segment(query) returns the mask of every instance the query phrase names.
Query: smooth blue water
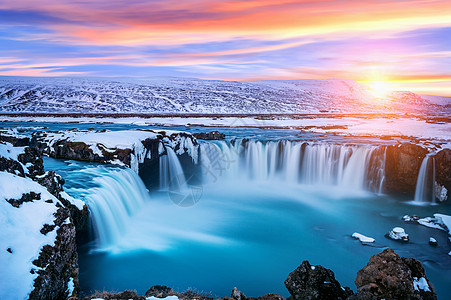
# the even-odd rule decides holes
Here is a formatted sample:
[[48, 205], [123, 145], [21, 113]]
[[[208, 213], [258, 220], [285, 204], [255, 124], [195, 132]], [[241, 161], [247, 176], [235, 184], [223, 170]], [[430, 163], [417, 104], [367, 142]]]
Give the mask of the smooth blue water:
[[[450, 214], [450, 204], [418, 207], [389, 197], [346, 190], [330, 186], [312, 186], [274, 182], [220, 180], [215, 183], [203, 184], [201, 197], [195, 205], [188, 207], [176, 206], [167, 193], [155, 192], [127, 224], [126, 229], [114, 249], [98, 252], [95, 242], [80, 245], [80, 280], [83, 291], [87, 293], [97, 290], [113, 290], [136, 289], [141, 295], [152, 285], [161, 284], [170, 286], [177, 290], [192, 288], [218, 296], [227, 296], [235, 285], [248, 296], [258, 296], [267, 293], [277, 293], [288, 296], [283, 283], [289, 273], [304, 260], [332, 269], [340, 283], [355, 289], [354, 281], [358, 270], [366, 264], [370, 256], [380, 252], [386, 247], [393, 248], [401, 256], [416, 258], [424, 264], [428, 278], [434, 285], [440, 298], [446, 299], [451, 281], [451, 257], [447, 254], [451, 249], [446, 232], [403, 222], [400, 218], [406, 214], [429, 216], [436, 212]], [[84, 197], [79, 188], [84, 186], [87, 190], [96, 186], [92, 180], [99, 168], [108, 173], [108, 168], [94, 164], [66, 162], [46, 158], [45, 164], [49, 169], [55, 168], [66, 180], [68, 194]], [[410, 236], [411, 242], [403, 244], [386, 239], [383, 235], [395, 226], [402, 226]], [[349, 236], [356, 231], [376, 239], [375, 247], [365, 246]], [[439, 246], [434, 248], [428, 244], [430, 235], [437, 239]]]

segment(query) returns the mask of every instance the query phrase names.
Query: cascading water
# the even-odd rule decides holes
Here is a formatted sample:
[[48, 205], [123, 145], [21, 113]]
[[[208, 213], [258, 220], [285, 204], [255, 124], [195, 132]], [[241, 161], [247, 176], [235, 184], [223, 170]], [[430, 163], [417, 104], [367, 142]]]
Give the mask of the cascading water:
[[306, 184], [335, 185], [352, 188], [358, 190], [368, 189], [380, 193], [384, 176], [385, 158], [380, 156], [380, 148], [376, 147], [322, 144], [310, 144], [294, 141], [270, 141], [266, 142], [241, 140], [231, 143], [223, 141], [201, 144], [201, 162], [205, 173], [214, 181], [221, 177], [243, 180], [245, 178], [255, 180], [282, 180], [286, 182]]
[[160, 156], [159, 168], [160, 182], [160, 190], [165, 191], [170, 191], [186, 189], [187, 185], [183, 169], [181, 164], [176, 154], [172, 148], [166, 146], [166, 155]]
[[97, 243], [100, 249], [104, 249], [116, 244], [125, 232], [126, 228], [126, 224], [130, 219], [142, 206], [144, 202], [149, 200], [149, 194], [144, 184], [139, 176], [133, 171], [129, 169], [119, 169], [111, 170], [100, 168], [90, 168], [83, 171], [87, 172], [99, 174], [93, 180], [97, 187], [93, 188], [87, 190], [83, 198], [89, 207], [96, 234]]
[[434, 186], [435, 178], [435, 159], [434, 154], [430, 153], [423, 159], [418, 175], [417, 180], [415, 193], [414, 202], [418, 203], [422, 203], [435, 202]]

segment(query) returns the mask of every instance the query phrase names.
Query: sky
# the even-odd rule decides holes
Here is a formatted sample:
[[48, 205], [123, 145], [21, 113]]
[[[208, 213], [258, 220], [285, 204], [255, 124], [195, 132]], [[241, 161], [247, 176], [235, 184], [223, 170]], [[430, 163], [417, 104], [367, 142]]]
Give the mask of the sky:
[[270, 0], [225, 1], [209, 0], [102, 0], [98, 1], [80, 0], [0, 0], [0, 76], [48, 76], [143, 77], [166, 76], [232, 80], [278, 79], [301, 79], [346, 78], [395, 90], [407, 90], [424, 94], [451, 96], [451, 1], [417, 0], [314, 1]]

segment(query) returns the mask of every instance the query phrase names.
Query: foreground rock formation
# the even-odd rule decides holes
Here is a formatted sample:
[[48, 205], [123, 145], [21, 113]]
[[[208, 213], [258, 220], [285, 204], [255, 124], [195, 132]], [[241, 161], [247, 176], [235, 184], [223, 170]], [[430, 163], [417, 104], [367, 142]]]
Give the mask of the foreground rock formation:
[[77, 296], [79, 291], [78, 282], [78, 257], [76, 243], [76, 219], [80, 227], [87, 219], [87, 206], [82, 202], [72, 198], [65, 193], [62, 186], [65, 181], [53, 172], [44, 173], [44, 169], [40, 155], [34, 148], [13, 145], [25, 145], [26, 139], [10, 136], [4, 140], [0, 139], [0, 225], [1, 229], [0, 234], [0, 281], [2, 285], [0, 292], [0, 299], [65, 299], [70, 296]]
[[357, 295], [350, 299], [384, 299], [388, 300], [393, 299], [437, 299], [433, 286], [428, 280], [421, 262], [412, 258], [406, 258], [398, 256], [392, 249], [387, 249], [382, 252], [371, 257], [368, 264], [357, 273], [357, 277], [355, 283], [357, 287]]
[[[313, 266], [307, 261], [303, 261], [297, 269], [290, 273], [285, 281], [285, 285], [291, 296], [287, 299], [302, 300], [375, 300], [379, 299], [394, 300], [404, 299], [427, 300], [433, 300], [437, 299], [434, 288], [427, 278], [422, 264], [417, 259], [400, 257], [391, 249], [386, 249], [380, 253], [372, 256], [367, 265], [358, 271], [356, 280], [357, 292], [355, 293], [348, 287], [344, 287], [335, 279], [334, 272], [319, 265]], [[159, 285], [150, 287], [144, 296], [138, 296], [135, 291], [127, 291], [120, 293], [97, 293], [82, 300], [99, 299], [130, 299], [139, 300], [152, 299], [149, 297], [161, 298], [174, 297], [173, 300], [181, 299], [186, 300], [190, 299], [213, 300], [211, 296], [190, 291], [184, 292], [176, 292], [168, 287]], [[286, 300], [280, 294], [269, 294], [258, 297], [247, 297], [235, 287], [232, 291], [230, 297], [218, 298], [224, 300]]]

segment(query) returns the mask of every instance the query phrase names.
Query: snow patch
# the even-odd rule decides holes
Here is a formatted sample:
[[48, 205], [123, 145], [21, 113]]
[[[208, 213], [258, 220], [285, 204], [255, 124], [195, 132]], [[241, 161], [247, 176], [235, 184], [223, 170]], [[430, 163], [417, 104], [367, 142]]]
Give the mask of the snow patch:
[[368, 237], [359, 233], [355, 232], [352, 235], [352, 237], [358, 239], [362, 242], [368, 243], [372, 243], [376, 240], [374, 238]]
[[414, 288], [417, 291], [422, 290], [428, 292], [430, 292], [431, 291], [427, 282], [425, 278], [423, 277], [422, 277], [418, 279], [417, 277], [413, 277], [414, 281], [413, 280]]

